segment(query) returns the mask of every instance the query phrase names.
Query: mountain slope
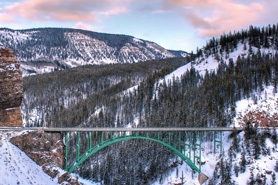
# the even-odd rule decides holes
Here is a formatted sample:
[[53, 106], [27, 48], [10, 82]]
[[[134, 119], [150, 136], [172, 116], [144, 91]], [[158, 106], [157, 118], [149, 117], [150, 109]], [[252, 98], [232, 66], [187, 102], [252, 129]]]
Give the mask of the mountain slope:
[[23, 152], [15, 146], [8, 141], [10, 137], [11, 133], [4, 132], [0, 132], [0, 163], [1, 169], [0, 167], [1, 180], [0, 184], [11, 185], [17, 184], [26, 185], [36, 184], [39, 185], [46, 185], [44, 184], [53, 185], [58, 184], [57, 179], [56, 182], [49, 176], [43, 172], [42, 168], [33, 161]]
[[[42, 75], [25, 78], [29, 88], [25, 88], [26, 100], [22, 109], [25, 113], [25, 120], [35, 119], [30, 121], [31, 125], [41, 125], [44, 121], [54, 126], [107, 127], [225, 127], [232, 126], [239, 111], [240, 101], [252, 101], [258, 104], [266, 102], [270, 103], [267, 107], [276, 106], [277, 96], [278, 72], [277, 40], [278, 34], [276, 27], [265, 33], [256, 27], [238, 34], [225, 35], [218, 39], [213, 39], [203, 48], [197, 51], [196, 55], [187, 58], [190, 63], [183, 63], [184, 66], [169, 74], [170, 70], [165, 71], [154, 67], [148, 75], [129, 73], [117, 77], [111, 76], [97, 80], [97, 84], [90, 83], [96, 81], [93, 77], [83, 78], [83, 73], [77, 73], [78, 80], [70, 80], [60, 72], [54, 73], [50, 76]], [[170, 164], [175, 159], [176, 155], [163, 147], [147, 141], [134, 140], [115, 144], [93, 156], [75, 171], [84, 177], [108, 184], [117, 184], [121, 183], [132, 184], [151, 184], [158, 179], [167, 179]], [[225, 151], [221, 159], [206, 153], [206, 148], [202, 154], [205, 160], [212, 160], [217, 163], [208, 162], [207, 170], [215, 169], [215, 173], [210, 173], [210, 184], [225, 184], [240, 183], [239, 177], [246, 176], [245, 181], [257, 179], [265, 175], [267, 184], [271, 182], [272, 176], [277, 175], [273, 164], [267, 167], [271, 172], [260, 169], [255, 171], [252, 178], [252, 168], [265, 161], [269, 164], [277, 159], [277, 132], [266, 132], [251, 132], [251, 139], [241, 133], [225, 134], [223, 138], [225, 142]], [[51, 80], [55, 73], [55, 79], [64, 80], [66, 85], [57, 86], [57, 80]], [[212, 141], [214, 136], [208, 133], [205, 140]], [[240, 156], [243, 151], [247, 151], [245, 162]], [[90, 70], [87, 65], [82, 68], [76, 68], [72, 70]], [[242, 125], [248, 125], [248, 120], [240, 119]], [[204, 146], [211, 147], [209, 151], [214, 150], [211, 142]], [[235, 148], [236, 143], [241, 143], [240, 149]], [[236, 160], [236, 165], [231, 167], [232, 160]], [[266, 123], [271, 123], [272, 113], [270, 119], [266, 119]], [[239, 164], [243, 170], [238, 172]], [[67, 79], [71, 82], [69, 88]], [[243, 113], [249, 113], [244, 108]], [[263, 173], [275, 174], [269, 176]], [[277, 108], [272, 110], [277, 113]], [[168, 59], [171, 65], [173, 61]], [[191, 173], [190, 169], [186, 173]], [[259, 161], [260, 156], [263, 160]], [[134, 64], [130, 65], [132, 69]]]
[[187, 55], [187, 53], [182, 51], [171, 51], [164, 48], [153, 42], [142, 40], [131, 36], [110, 34], [100, 33], [76, 29], [56, 28], [43, 28], [24, 30], [16, 30], [1, 28], [0, 31], [0, 43], [6, 48], [10, 48], [14, 50], [17, 60], [22, 62], [22, 67], [24, 74], [33, 73], [42, 73], [56, 70], [64, 68], [69, 68], [78, 66], [91, 64], [132, 63], [156, 59], [160, 59], [176, 57], [183, 57]]

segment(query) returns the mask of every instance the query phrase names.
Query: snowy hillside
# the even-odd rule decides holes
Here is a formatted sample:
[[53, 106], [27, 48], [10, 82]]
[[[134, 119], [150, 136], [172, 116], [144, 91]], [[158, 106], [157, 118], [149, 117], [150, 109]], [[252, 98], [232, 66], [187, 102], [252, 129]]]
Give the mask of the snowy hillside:
[[[17, 184], [24, 185], [56, 185], [60, 184], [58, 177], [66, 172], [64, 170], [57, 167], [55, 167], [60, 173], [54, 178], [52, 178], [43, 171], [42, 167], [37, 164], [31, 159], [22, 151], [17, 147], [8, 141], [13, 137], [22, 135], [26, 132], [24, 132], [0, 131], [0, 174], [1, 178], [0, 185], [13, 185]], [[79, 184], [90, 185], [100, 185], [97, 183], [95, 183], [89, 180], [84, 179], [77, 174], [71, 174], [71, 179], [78, 179]], [[67, 184], [69, 182], [63, 182]]]
[[44, 184], [51, 185], [58, 184], [58, 179], [54, 180], [49, 176], [43, 172], [42, 167], [38, 165], [33, 161], [23, 152], [15, 146], [9, 142], [9, 138], [16, 133], [6, 132], [0, 132], [0, 171], [1, 179], [0, 184], [3, 185], [16, 185], [14, 184], [29, 185], [33, 184], [40, 185], [46, 185]]
[[[128, 64], [128, 73], [124, 74], [127, 70], [115, 69], [115, 65], [111, 65], [111, 69], [102, 74], [98, 67], [93, 73], [100, 72], [94, 79], [91, 73], [93, 68], [86, 66], [50, 74], [40, 75], [25, 78], [25, 93], [26, 100], [22, 109], [27, 125], [40, 125], [45, 122], [52, 126], [67, 127], [79, 126], [86, 127], [231, 127], [239, 125], [249, 128], [242, 132], [225, 132], [223, 136], [224, 154], [213, 154], [213, 134], [207, 134], [202, 145], [202, 171], [209, 176], [208, 184], [257, 184], [277, 184], [276, 178], [278, 174], [277, 152], [277, 130], [273, 129], [260, 130], [256, 128], [277, 126], [278, 78], [278, 58], [277, 54], [278, 42], [278, 33], [275, 26], [272, 31], [260, 32], [258, 28], [223, 36], [219, 39], [213, 39], [204, 47], [186, 59], [174, 68], [167, 68], [173, 65], [174, 60], [170, 58], [165, 68], [153, 68], [147, 76], [138, 70], [144, 71], [152, 66], [152, 62], [146, 69], [135, 65], [144, 63]], [[155, 143], [147, 141], [134, 140], [115, 144], [93, 156], [75, 171], [81, 176], [99, 183], [110, 184], [178, 184], [182, 181], [186, 184], [197, 184], [197, 173], [192, 174], [192, 170], [186, 165], [172, 152]], [[112, 72], [106, 79], [100, 76]], [[166, 141], [171, 136], [165, 136]], [[121, 71], [118, 75], [115, 71]], [[116, 81], [110, 82], [117, 77]]]
[[22, 62], [22, 68], [24, 75], [28, 74], [43, 73], [61, 69], [74, 67], [82, 65], [95, 64], [131, 63], [133, 63], [150, 60], [177, 57], [183, 57], [187, 55], [187, 53], [182, 51], [171, 51], [164, 48], [153, 42], [142, 40], [131, 36], [107, 34], [73, 29], [51, 28], [45, 28], [25, 30], [14, 30], [2, 28], [0, 31], [0, 42], [4, 47], [13, 49], [16, 56], [17, 60]]
[[225, 52], [221, 54], [219, 50], [217, 54], [206, 56], [203, 54], [200, 56], [195, 58], [194, 60], [187, 64], [181, 67], [175, 71], [167, 75], [161, 82], [165, 79], [166, 81], [171, 80], [175, 77], [181, 78], [179, 77], [184, 74], [192, 68], [199, 72], [200, 75], [205, 76], [206, 72], [210, 73], [213, 72], [217, 73], [218, 66], [222, 63], [228, 65], [230, 61], [236, 62], [239, 56], [246, 59], [249, 55], [251, 58], [252, 54], [261, 53], [261, 55], [265, 55], [274, 56], [278, 53], [277, 49], [273, 47], [269, 48], [262, 48], [264, 47], [259, 48], [252, 46], [252, 53], [243, 46], [249, 43], [245, 40], [245, 44], [239, 43], [234, 51], [227, 53]]
[[[239, 147], [237, 152], [234, 151], [234, 140], [229, 136], [232, 132], [224, 132], [223, 137], [223, 148], [224, 152], [223, 156], [218, 153], [214, 154], [208, 151], [213, 151], [213, 146], [211, 142], [204, 142], [202, 146], [202, 161], [205, 165], [202, 165], [202, 173], [206, 174], [209, 178], [204, 184], [216, 185], [227, 184], [241, 185], [250, 184], [252, 179], [259, 184], [274, 185], [278, 183], [276, 179], [278, 172], [278, 149], [270, 138], [265, 139], [265, 145], [261, 147], [262, 154], [256, 157], [255, 158], [254, 153], [248, 151], [246, 144], [246, 140], [244, 137], [244, 132], [241, 132], [237, 137], [238, 145]], [[171, 185], [184, 183], [190, 185], [199, 185], [198, 178], [198, 173], [192, 173], [192, 171], [188, 165], [179, 159], [175, 159], [176, 163], [180, 165], [169, 170], [166, 176], [157, 180], [152, 184], [159, 185]], [[224, 182], [222, 171], [226, 171], [229, 181]], [[249, 150], [255, 147], [251, 145]], [[243, 160], [247, 160], [244, 163]]]
[[[277, 184], [278, 166], [277, 129], [272, 129], [258, 130], [254, 127], [278, 127], [278, 101], [277, 78], [277, 72], [270, 70], [270, 73], [276, 76], [266, 84], [253, 90], [248, 97], [244, 96], [234, 104], [234, 116], [230, 125], [227, 126], [245, 127], [248, 122], [253, 126], [254, 130], [233, 134], [225, 132], [223, 136], [224, 142], [224, 153], [222, 156], [209, 154], [205, 151], [212, 151], [212, 147], [210, 142], [204, 144], [202, 150], [203, 162], [207, 162], [202, 167], [202, 171], [208, 175], [209, 179], [207, 183], [212, 185], [219, 184], [233, 184], [237, 185], [246, 184], [264, 184], [271, 185]], [[254, 46], [250, 42], [251, 39], [243, 39], [238, 44], [234, 44], [234, 48], [227, 46], [233, 49], [222, 52], [220, 44], [214, 48], [204, 48], [199, 50], [199, 55], [191, 62], [181, 67], [169, 74], [159, 81], [156, 92], [161, 88], [158, 86], [163, 86], [164, 80], [168, 86], [173, 86], [175, 80], [182, 80], [182, 76], [185, 76], [187, 71], [194, 70], [204, 77], [208, 74], [212, 73], [217, 74], [221, 65], [227, 66], [232, 65], [237, 65], [238, 59], [253, 60], [265, 60], [277, 56], [277, 45], [270, 42], [266, 48], [265, 45]], [[198, 184], [197, 175], [191, 175], [191, 169], [185, 164], [178, 166], [170, 171], [166, 177], [158, 179], [155, 184], [178, 184], [183, 182], [186, 184]], [[230, 112], [230, 108], [224, 112]], [[275, 40], [271, 36], [271, 40]]]

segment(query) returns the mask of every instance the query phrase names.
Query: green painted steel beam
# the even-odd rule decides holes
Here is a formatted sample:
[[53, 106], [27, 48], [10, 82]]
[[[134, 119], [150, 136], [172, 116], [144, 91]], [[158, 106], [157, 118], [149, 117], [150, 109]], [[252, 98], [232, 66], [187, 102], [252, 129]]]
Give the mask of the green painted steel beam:
[[221, 151], [220, 152], [222, 155], [223, 150], [222, 146], [223, 148], [222, 139], [223, 131], [220, 131], [221, 136], [220, 137], [221, 141], [220, 139], [221, 143], [220, 148]]
[[186, 147], [188, 147], [189, 151], [188, 150], [189, 155], [189, 159], [191, 159], [191, 155], [192, 143], [192, 131], [189, 131], [189, 134], [188, 143], [186, 143], [186, 139], [185, 137], [184, 146], [184, 154], [185, 156]]
[[216, 139], [216, 131], [214, 131], [214, 153], [216, 153], [216, 144], [218, 141]]
[[[201, 154], [202, 138], [202, 131], [197, 131], [193, 133], [194, 134], [193, 137], [194, 137], [193, 139], [194, 149], [193, 147], [194, 153], [194, 158], [193, 156], [194, 164], [196, 163], [195, 160], [195, 159], [199, 159], [199, 168], [201, 171]], [[197, 136], [196, 138], [197, 133], [196, 132], [199, 132], [199, 143], [197, 143]], [[196, 152], [198, 146], [199, 148], [199, 153], [197, 156]]]
[[179, 130], [179, 148], [178, 146], [179, 150], [180, 152], [181, 150], [181, 141], [180, 143], [181, 137], [181, 132]]
[[171, 133], [172, 132], [168, 131], [168, 143], [170, 146], [170, 141]]
[[127, 137], [122, 136], [124, 137], [119, 137], [105, 141], [101, 144], [103, 145], [98, 145], [92, 148], [81, 156], [78, 161], [70, 166], [69, 165], [68, 172], [71, 173], [81, 164], [87, 159], [94, 154], [100, 150], [108, 146], [117, 142], [118, 142], [131, 139], [144, 139], [153, 141], [161, 144], [165, 146], [176, 153], [177, 155], [189, 165], [191, 169], [196, 171], [199, 173], [201, 173], [200, 169], [194, 164], [193, 164], [191, 160], [184, 155], [178, 150], [169, 144], [164, 142], [157, 139], [144, 136], [125, 136]]
[[201, 149], [202, 141], [202, 131], [200, 131], [199, 134], [199, 143], [200, 141], [199, 148], [199, 168], [201, 171], [201, 153], [202, 147]]
[[223, 145], [222, 141], [223, 131], [219, 131], [220, 133], [220, 140], [217, 140], [216, 137], [216, 131], [214, 131], [214, 153], [216, 153], [216, 146], [217, 144], [215, 143], [219, 143], [220, 145], [220, 154], [222, 154], [223, 150]]
[[196, 142], [196, 134], [197, 133], [193, 132], [193, 154], [194, 166], [195, 164], [195, 157], [196, 155], [195, 156], [196, 148], [196, 144], [195, 146]]
[[174, 139], [174, 143], [173, 144], [175, 149], [176, 147], [176, 135], [174, 131], [173, 135]]
[[68, 132], [69, 131], [65, 132], [65, 170], [68, 171]]
[[189, 146], [189, 157], [191, 160], [191, 156], [192, 144], [192, 131], [189, 132], [190, 136], [189, 134], [190, 137]]
[[80, 133], [78, 130], [77, 135], [76, 148], [76, 162], [78, 162], [80, 157]]

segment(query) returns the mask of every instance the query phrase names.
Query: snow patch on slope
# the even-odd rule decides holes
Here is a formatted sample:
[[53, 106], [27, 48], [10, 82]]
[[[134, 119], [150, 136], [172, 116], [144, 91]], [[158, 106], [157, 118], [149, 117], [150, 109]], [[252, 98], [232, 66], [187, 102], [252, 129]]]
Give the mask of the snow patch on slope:
[[[183, 161], [182, 164], [180, 164], [176, 167], [170, 170], [170, 171], [166, 176], [165, 178], [162, 178], [162, 182], [158, 180], [153, 183], [155, 185], [173, 185], [178, 184], [183, 182], [184, 184], [189, 185], [199, 185], [198, 176], [199, 175], [197, 172], [193, 172], [189, 165]], [[220, 148], [218, 144], [217, 149], [217, 150], [215, 154], [213, 152], [213, 142], [203, 142], [202, 144], [202, 148], [201, 152], [202, 160], [201, 170], [210, 180], [213, 176], [213, 173], [216, 165], [220, 160], [221, 155], [219, 154]], [[224, 134], [223, 137], [223, 148], [224, 150], [228, 150], [231, 144], [231, 140], [227, 139], [228, 134]], [[188, 151], [186, 151], [186, 155], [188, 158], [189, 154]], [[197, 149], [196, 151], [197, 155], [199, 153], [199, 149]], [[197, 161], [195, 166], [199, 167], [199, 165]], [[193, 156], [193, 151], [191, 151], [191, 156]]]
[[[13, 185], [17, 184], [24, 185], [59, 185], [58, 180], [58, 175], [53, 179], [43, 171], [41, 166], [38, 165], [31, 159], [22, 151], [20, 149], [9, 142], [9, 139], [16, 136], [26, 133], [26, 131], [22, 132], [4, 132], [0, 131], [0, 177], [2, 177], [0, 183], [2, 185]], [[77, 180], [85, 185], [100, 185], [100, 183], [96, 183], [90, 180], [84, 179], [76, 174], [71, 174], [71, 177], [75, 177]], [[59, 175], [66, 172], [58, 167]]]
[[[261, 154], [259, 155], [258, 159], [255, 159], [253, 155], [248, 154], [248, 152], [245, 153], [245, 157], [247, 161], [246, 170], [244, 173], [239, 173], [237, 177], [233, 169], [231, 172], [231, 177], [232, 179], [235, 183], [235, 185], [248, 184], [250, 184], [248, 182], [250, 179], [250, 174], [253, 173], [254, 175], [254, 179], [256, 179], [258, 175], [258, 174], [262, 174], [265, 176], [266, 184], [270, 185], [271, 184], [272, 176], [271, 174], [275, 173], [277, 178], [278, 173], [274, 170], [276, 163], [278, 159], [278, 150], [277, 148], [270, 139], [266, 139], [265, 146], [261, 146], [271, 151], [270, 153], [265, 155]], [[237, 157], [233, 160], [233, 165], [241, 166], [240, 165], [241, 158], [242, 156], [238, 154], [237, 153]], [[243, 132], [239, 134], [240, 138], [239, 143], [240, 147], [243, 142], [244, 134]], [[259, 178], [263, 181], [263, 177]], [[227, 155], [226, 158], [227, 160]]]
[[[217, 59], [216, 55], [209, 55], [208, 57], [202, 56], [177, 69], [171, 73], [165, 76], [165, 78], [159, 81], [159, 84], [162, 84], [164, 79], [167, 84], [174, 78], [179, 78], [193, 67], [200, 75], [204, 77], [206, 73], [206, 71], [209, 73], [213, 72], [217, 72], [220, 63], [220, 59]], [[237, 49], [236, 49], [232, 52], [230, 52], [227, 56], [225, 52], [221, 55], [219, 51], [218, 51], [217, 55], [222, 57], [223, 61], [227, 66], [231, 60], [235, 63], [238, 57], [239, 56], [245, 58], [249, 55], [249, 53], [248, 49], [244, 49], [244, 44], [241, 43], [237, 45]], [[273, 57], [277, 51], [271, 48], [261, 48], [260, 50], [261, 54], [271, 54]], [[252, 46], [252, 50], [253, 54], [258, 52], [258, 48]]]
[[250, 112], [265, 112], [268, 116], [269, 117], [273, 117], [278, 116], [278, 94], [277, 90], [275, 93], [275, 90], [273, 86], [266, 86], [262, 92], [254, 92], [252, 97], [243, 99], [237, 102], [236, 103], [236, 115], [234, 119], [234, 126], [238, 127], [241, 126], [244, 121], [244, 116], [245, 116]]
[[53, 180], [52, 178], [43, 172], [42, 168], [33, 161], [23, 152], [20, 149], [13, 145], [8, 141], [11, 136], [11, 133], [5, 132], [0, 132], [0, 170], [1, 178], [1, 184], [10, 185], [20, 184], [23, 185], [29, 185], [33, 184], [40, 185], [46, 185], [44, 184], [51, 185], [58, 184], [58, 182]]
[[136, 42], [143, 43], [143, 41], [137, 38], [133, 38], [133, 41]]

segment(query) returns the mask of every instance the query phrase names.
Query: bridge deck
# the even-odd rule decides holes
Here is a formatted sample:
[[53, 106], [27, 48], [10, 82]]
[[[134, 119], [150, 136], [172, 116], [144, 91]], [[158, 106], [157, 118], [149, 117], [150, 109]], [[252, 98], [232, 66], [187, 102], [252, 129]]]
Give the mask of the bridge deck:
[[[162, 127], [159, 127], [155, 128], [46, 128], [43, 130], [51, 132], [54, 131], [92, 131], [231, 131], [236, 130], [233, 128], [185, 128], [187, 127], [179, 128], [170, 127], [168, 128]], [[238, 130], [244, 130], [244, 128], [236, 128], [237, 131]]]
[[[84, 132], [93, 131], [108, 131], [106, 132], [115, 131], [117, 132], [122, 131], [128, 131], [126, 132], [135, 131], [159, 131], [163, 132], [170, 131], [236, 131], [234, 130], [240, 131], [246, 129], [243, 127], [224, 127], [204, 128], [184, 127], [177, 128], [173, 127], [165, 128], [166, 127], [149, 128], [107, 128], [103, 127], [95, 128], [81, 128], [77, 127], [59, 128], [58, 128], [38, 127], [0, 127], [0, 131], [25, 131], [23, 130], [36, 131], [55, 132], [63, 132], [67, 131], [71, 132], [76, 131]], [[264, 128], [257, 128], [260, 129], [271, 129], [274, 127], [266, 127]]]

